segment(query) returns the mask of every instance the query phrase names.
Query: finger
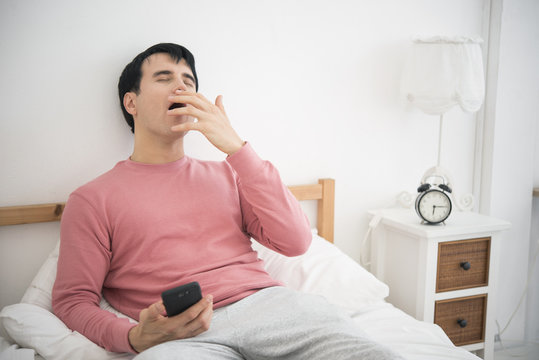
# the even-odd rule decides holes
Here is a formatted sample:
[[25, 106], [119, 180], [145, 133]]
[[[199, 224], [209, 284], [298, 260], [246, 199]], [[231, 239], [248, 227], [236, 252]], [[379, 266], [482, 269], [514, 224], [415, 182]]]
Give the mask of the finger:
[[215, 101], [215, 105], [221, 109], [222, 112], [226, 114], [224, 107], [223, 101], [223, 97], [222, 95], [218, 95]]
[[179, 92], [179, 93], [169, 96], [168, 100], [174, 103], [179, 103], [188, 104], [202, 110], [209, 110], [213, 105], [202, 95], [197, 93], [187, 92]]
[[189, 115], [198, 118], [203, 117], [204, 114], [208, 114], [204, 110], [191, 106], [187, 106], [185, 107], [177, 108], [169, 110], [167, 110], [167, 115], [172, 116]]
[[192, 130], [198, 131], [202, 131], [201, 126], [202, 126], [200, 123], [196, 122], [186, 122], [188, 123], [184, 123], [172, 126], [170, 129], [174, 132], [186, 132]]
[[207, 295], [192, 306], [188, 309], [188, 311], [193, 309], [194, 313], [199, 314], [203, 312], [208, 309], [213, 309], [213, 295]]
[[211, 320], [213, 313], [213, 297], [211, 300], [207, 299], [206, 299], [208, 302], [208, 306], [201, 312], [200, 317], [203, 322], [207, 322], [209, 326], [209, 323]]
[[178, 316], [178, 319], [184, 321], [184, 326], [178, 328], [178, 335], [184, 337], [190, 337], [195, 336], [209, 329], [213, 313], [213, 297], [210, 295], [201, 300], [197, 303]]
[[190, 330], [191, 336], [196, 336], [206, 331], [210, 328], [213, 311], [212, 306], [208, 306], [199, 316], [195, 321], [193, 321], [186, 326]]
[[180, 314], [179, 313], [178, 317], [183, 317], [184, 323], [188, 323], [196, 319], [205, 309], [213, 307], [213, 295], [208, 295], [200, 300], [196, 303]]
[[156, 318], [163, 315], [166, 311], [162, 301], [159, 301], [149, 306], [148, 311], [148, 315], [151, 317]]
[[176, 90], [175, 94], [181, 95], [183, 94], [191, 96], [195, 96], [208, 103], [210, 103], [208, 99], [201, 93], [196, 92], [186, 91]]

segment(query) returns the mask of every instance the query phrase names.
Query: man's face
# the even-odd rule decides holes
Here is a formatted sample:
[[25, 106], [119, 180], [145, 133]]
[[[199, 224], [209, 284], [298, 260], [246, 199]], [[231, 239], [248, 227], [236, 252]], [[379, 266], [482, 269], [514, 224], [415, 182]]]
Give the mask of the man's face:
[[170, 131], [171, 126], [190, 121], [194, 119], [186, 115], [180, 116], [171, 116], [166, 114], [171, 106], [182, 106], [184, 105], [174, 104], [169, 101], [168, 96], [173, 95], [176, 90], [190, 91], [195, 92], [196, 88], [195, 80], [192, 72], [189, 66], [184, 59], [177, 63], [167, 53], [158, 53], [150, 56], [144, 61], [141, 68], [142, 74], [140, 85], [140, 89], [138, 95], [131, 93], [134, 98], [134, 106], [135, 112], [133, 115], [135, 122], [135, 132], [149, 132], [155, 135], [165, 135], [174, 137], [178, 137], [178, 133]]

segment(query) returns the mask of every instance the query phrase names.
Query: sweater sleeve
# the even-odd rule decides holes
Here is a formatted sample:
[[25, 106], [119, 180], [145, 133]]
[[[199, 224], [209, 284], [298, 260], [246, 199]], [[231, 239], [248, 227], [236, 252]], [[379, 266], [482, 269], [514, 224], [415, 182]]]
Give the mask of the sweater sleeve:
[[254, 151], [248, 142], [240, 150], [227, 158], [227, 162], [231, 165], [238, 175], [238, 186], [243, 217], [244, 228], [248, 234], [263, 245], [286, 256], [297, 256], [302, 254], [309, 248], [312, 238], [309, 222], [298, 201], [281, 181], [278, 171], [270, 162], [262, 160]]
[[111, 256], [109, 235], [103, 216], [99, 217], [92, 206], [80, 195], [73, 193], [66, 204], [61, 223], [61, 238], [57, 274], [52, 294], [52, 304], [54, 313], [71, 329], [79, 332], [97, 344], [110, 351], [119, 352], [134, 352], [128, 341], [128, 332], [135, 325], [99, 307], [101, 292], [105, 277], [109, 270]]

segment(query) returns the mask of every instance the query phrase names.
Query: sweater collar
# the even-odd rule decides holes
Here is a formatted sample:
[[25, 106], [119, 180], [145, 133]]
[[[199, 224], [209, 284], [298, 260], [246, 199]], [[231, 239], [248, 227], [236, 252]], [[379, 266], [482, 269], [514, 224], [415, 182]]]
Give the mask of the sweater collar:
[[126, 160], [124, 162], [127, 167], [134, 169], [163, 170], [172, 169], [172, 170], [181, 168], [189, 161], [189, 157], [185, 155], [178, 160], [170, 162], [159, 164], [152, 164], [133, 161], [130, 157]]

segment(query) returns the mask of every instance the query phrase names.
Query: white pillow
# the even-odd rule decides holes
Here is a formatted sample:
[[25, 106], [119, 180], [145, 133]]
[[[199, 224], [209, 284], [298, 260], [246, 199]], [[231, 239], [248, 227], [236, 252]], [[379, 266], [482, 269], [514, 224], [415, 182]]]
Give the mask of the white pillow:
[[[81, 334], [71, 330], [58, 318], [52, 312], [52, 288], [55, 280], [59, 250], [59, 241], [56, 246], [45, 261], [23, 296], [21, 303], [8, 306], [2, 309], [0, 313], [0, 335], [21, 346], [34, 349], [46, 359], [131, 359], [135, 355], [109, 352], [94, 343]], [[137, 322], [120, 313], [109, 304], [103, 297], [99, 306], [121, 317], [125, 317], [133, 322]]]
[[59, 246], [60, 242], [58, 241], [55, 247], [51, 252], [45, 261], [32, 281], [29, 287], [25, 292], [21, 300], [22, 303], [34, 304], [52, 312], [52, 288], [56, 277], [58, 256], [59, 254]]
[[22, 347], [34, 349], [45, 359], [60, 359], [64, 360], [81, 359], [132, 359], [134, 354], [108, 352], [103, 348], [95, 344], [79, 333], [72, 331], [66, 327], [64, 323], [51, 312], [35, 304], [30, 304], [20, 303], [4, 307], [0, 313], [0, 319], [10, 338]]
[[[32, 281], [29, 287], [25, 292], [21, 300], [22, 303], [34, 304], [52, 312], [52, 289], [55, 281], [57, 269], [57, 264], [59, 253], [59, 248], [60, 242], [58, 241], [55, 247], [51, 252], [45, 261]], [[131, 322], [136, 323], [136, 321], [114, 309], [103, 296], [100, 303], [100, 307], [105, 310], [109, 311], [120, 317], [128, 318]]]
[[264, 260], [266, 271], [275, 279], [280, 281], [289, 287], [302, 292], [315, 294], [324, 296], [329, 301], [353, 312], [365, 306], [382, 300], [389, 295], [389, 287], [382, 282], [335, 246], [321, 237], [313, 230], [312, 244], [305, 254], [295, 257], [286, 257], [266, 248], [253, 240], [253, 248], [259, 253], [259, 257]]

